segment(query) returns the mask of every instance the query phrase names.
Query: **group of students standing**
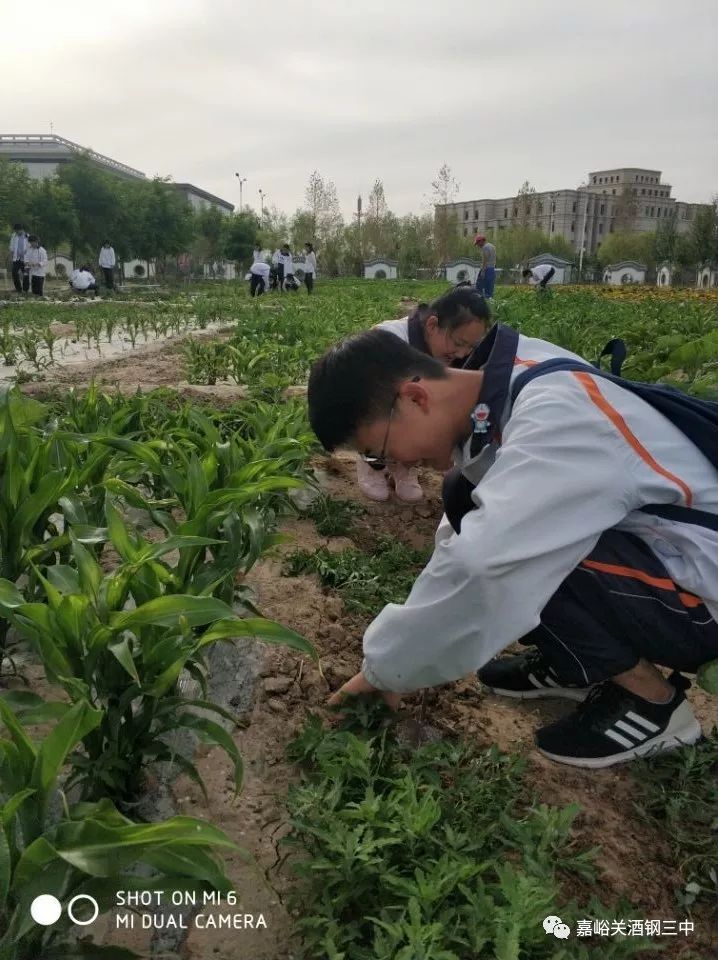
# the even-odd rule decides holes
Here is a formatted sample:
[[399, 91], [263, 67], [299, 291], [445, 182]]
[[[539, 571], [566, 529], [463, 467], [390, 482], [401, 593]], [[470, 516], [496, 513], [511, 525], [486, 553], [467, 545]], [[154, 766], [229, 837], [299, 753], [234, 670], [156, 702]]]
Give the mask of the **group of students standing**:
[[[21, 223], [15, 223], [9, 246], [12, 265], [11, 271], [14, 288], [19, 293], [31, 293], [36, 296], [43, 296], [48, 260], [47, 252], [36, 234], [27, 234]], [[110, 242], [105, 240], [99, 253], [98, 262], [108, 292], [114, 288], [114, 271], [117, 263], [115, 252]], [[84, 264], [72, 271], [69, 281], [70, 288], [76, 292], [92, 292], [96, 294], [98, 290], [98, 284], [88, 265]]]
[[[271, 259], [271, 265], [265, 259], [261, 246], [257, 242], [253, 252], [253, 262], [250, 268], [250, 296], [258, 296], [270, 289], [282, 291], [298, 291], [300, 285], [294, 274], [293, 258], [289, 245], [285, 244], [276, 249]], [[317, 266], [315, 254], [312, 243], [306, 242], [304, 246], [303, 278], [309, 295], [313, 292]]]
[[28, 235], [21, 224], [16, 223], [10, 241], [10, 256], [12, 263], [12, 278], [15, 289], [18, 293], [26, 293], [30, 291], [37, 296], [42, 296], [48, 259], [46, 250], [41, 244], [37, 235], [33, 234]]

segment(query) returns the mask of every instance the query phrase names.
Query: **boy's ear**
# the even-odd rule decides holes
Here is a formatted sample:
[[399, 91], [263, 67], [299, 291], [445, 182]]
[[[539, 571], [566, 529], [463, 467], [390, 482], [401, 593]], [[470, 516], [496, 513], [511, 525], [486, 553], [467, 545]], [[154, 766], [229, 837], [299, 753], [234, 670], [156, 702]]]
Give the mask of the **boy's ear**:
[[425, 384], [420, 375], [416, 375], [410, 380], [403, 383], [399, 389], [400, 395], [423, 408], [427, 406], [428, 400], [428, 392], [426, 389]]

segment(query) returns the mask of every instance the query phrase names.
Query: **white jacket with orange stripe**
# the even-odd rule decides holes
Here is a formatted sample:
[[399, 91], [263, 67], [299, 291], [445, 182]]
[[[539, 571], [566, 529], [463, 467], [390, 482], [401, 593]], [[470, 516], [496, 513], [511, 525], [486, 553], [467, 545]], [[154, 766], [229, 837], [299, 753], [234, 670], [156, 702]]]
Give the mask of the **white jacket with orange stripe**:
[[[672, 579], [687, 591], [702, 598], [714, 618], [718, 619], [718, 533], [702, 527], [660, 519], [639, 511], [642, 506], [657, 503], [687, 505], [718, 515], [718, 481], [715, 468], [679, 429], [640, 398], [609, 381], [591, 375], [561, 371], [540, 376], [526, 385], [502, 423], [502, 443], [493, 461], [487, 464], [488, 449], [472, 462], [469, 458], [470, 437], [460, 455], [465, 475], [479, 482], [472, 495], [478, 508], [463, 516], [461, 536], [456, 536], [444, 517], [437, 531], [434, 553], [403, 605], [389, 604], [365, 631], [363, 673], [379, 689], [406, 692], [455, 680], [472, 672], [538, 625], [541, 611], [569, 573], [591, 552], [602, 532], [615, 526], [639, 535], [660, 558]], [[520, 361], [539, 361], [572, 354], [545, 341], [520, 336], [514, 377], [527, 368]]]

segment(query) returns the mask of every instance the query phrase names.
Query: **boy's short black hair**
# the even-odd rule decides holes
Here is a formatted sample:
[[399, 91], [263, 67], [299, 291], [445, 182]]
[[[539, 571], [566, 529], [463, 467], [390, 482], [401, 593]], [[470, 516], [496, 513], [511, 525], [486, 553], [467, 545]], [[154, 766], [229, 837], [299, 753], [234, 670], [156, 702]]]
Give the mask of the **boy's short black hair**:
[[525, 268], [522, 272], [522, 276], [525, 277], [531, 276], [532, 272], [530, 268]]
[[14, 231], [18, 231], [23, 229], [23, 227], [21, 223], [18, 223], [14, 224], [13, 229]]
[[38, 242], [39, 244], [39, 238], [36, 234], [32, 234], [28, 236], [28, 241], [32, 243], [34, 242]]
[[329, 349], [312, 367], [308, 387], [309, 418], [312, 428], [325, 449], [331, 451], [351, 440], [361, 425], [367, 425], [388, 416], [400, 384], [416, 375], [428, 379], [441, 379], [448, 376], [442, 362], [416, 350], [399, 337], [385, 330], [370, 330], [346, 338]]
[[438, 325], [441, 329], [454, 331], [467, 323], [477, 320], [483, 321], [487, 327], [491, 324], [491, 313], [485, 298], [474, 289], [469, 287], [455, 287], [432, 302], [429, 308], [429, 314], [437, 317]]

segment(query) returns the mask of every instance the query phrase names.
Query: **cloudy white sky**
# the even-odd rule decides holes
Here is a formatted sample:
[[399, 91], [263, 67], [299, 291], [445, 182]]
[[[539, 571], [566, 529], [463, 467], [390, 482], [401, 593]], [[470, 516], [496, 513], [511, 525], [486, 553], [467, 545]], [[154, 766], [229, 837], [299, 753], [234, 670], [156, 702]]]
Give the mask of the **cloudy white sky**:
[[54, 132], [144, 171], [189, 181], [237, 204], [239, 194], [235, 171], [247, 178], [243, 201], [257, 206], [260, 187], [272, 204], [290, 213], [302, 204], [306, 182], [313, 168], [334, 181], [345, 216], [379, 176], [391, 208], [399, 214], [425, 210], [439, 165], [449, 163], [464, 199], [512, 195], [526, 178], [540, 191], [578, 185], [589, 170], [627, 165], [660, 169], [678, 199], [701, 202], [718, 192], [718, 5], [715, 0], [600, 0], [556, 0], [532, 4], [525, 0], [252, 0], [35, 0], [31, 3], [0, 2], [2, 100], [0, 133]]

